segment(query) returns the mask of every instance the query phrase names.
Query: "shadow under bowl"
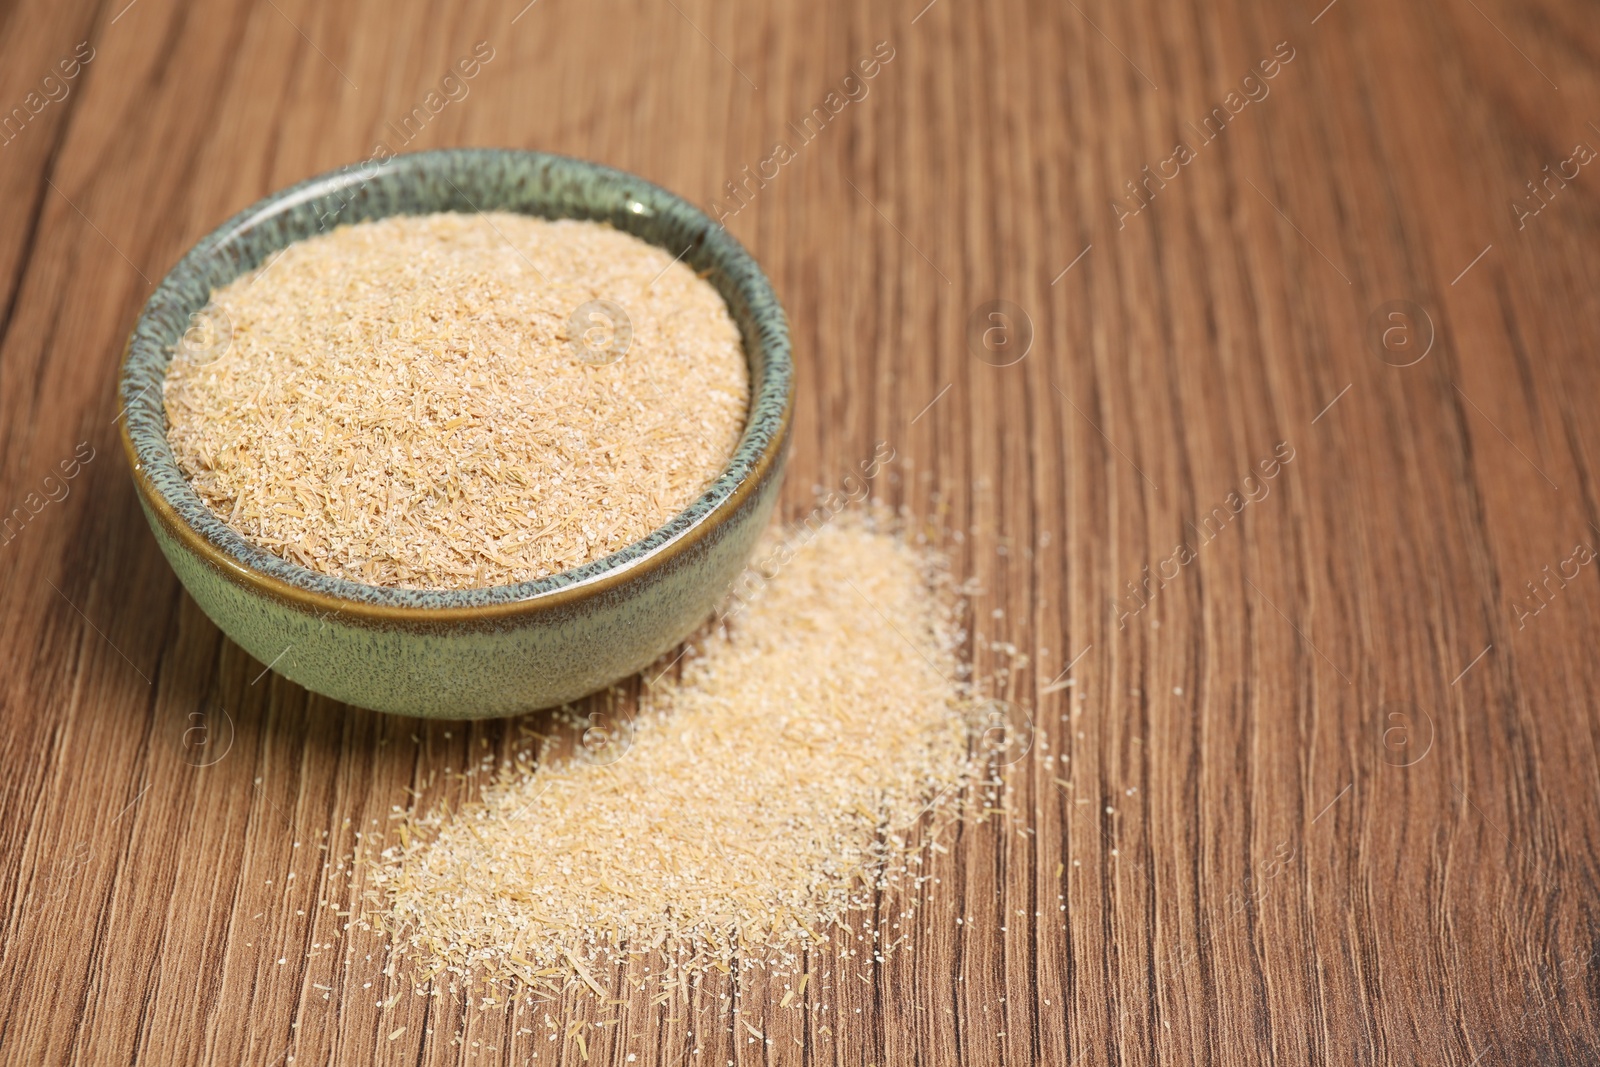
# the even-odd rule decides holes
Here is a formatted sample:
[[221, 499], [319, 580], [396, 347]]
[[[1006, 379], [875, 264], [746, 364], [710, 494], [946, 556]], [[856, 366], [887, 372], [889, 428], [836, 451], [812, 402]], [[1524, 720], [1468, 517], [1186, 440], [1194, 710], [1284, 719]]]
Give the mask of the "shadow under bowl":
[[[545, 153], [492, 149], [450, 149], [374, 159], [306, 181], [265, 198], [199, 241], [160, 283], [144, 308], [129, 339], [120, 377], [124, 445], [147, 519], [167, 560], [203, 611], [251, 656], [306, 688], [346, 703], [396, 714], [457, 719], [505, 716], [565, 703], [627, 677], [669, 651], [708, 617], [744, 567], [776, 503], [787, 449], [793, 401], [793, 374], [785, 316], [764, 274], [738, 241], [693, 205], [638, 177], [599, 165]], [[178, 468], [167, 435], [162, 385], [175, 347], [214, 289], [259, 266], [283, 247], [338, 225], [399, 215], [493, 211], [604, 222], [678, 255], [718, 289], [739, 328], [751, 375], [751, 400], [746, 425], [731, 460], [705, 492], [665, 525], [618, 552], [575, 569], [524, 583], [465, 590], [423, 590], [367, 585], [311, 571], [251, 543], [231, 528], [202, 501]]]

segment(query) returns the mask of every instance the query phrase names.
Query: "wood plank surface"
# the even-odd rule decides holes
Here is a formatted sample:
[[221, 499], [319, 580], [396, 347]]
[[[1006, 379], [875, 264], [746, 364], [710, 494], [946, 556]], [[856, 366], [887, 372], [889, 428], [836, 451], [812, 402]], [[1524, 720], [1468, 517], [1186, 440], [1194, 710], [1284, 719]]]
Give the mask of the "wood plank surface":
[[[1578, 0], [1103, 2], [716, 3], [710, 0], [379, 3], [19, 0], [0, 13], [0, 509], [25, 515], [0, 537], [0, 1056], [5, 1063], [810, 1064], [1592, 1064], [1600, 1062], [1600, 808], [1597, 804], [1600, 398], [1600, 20]], [[374, 151], [492, 144], [565, 152], [635, 171], [717, 212], [767, 269], [791, 316], [799, 371], [799, 412], [783, 507], [792, 518], [886, 441], [900, 457], [875, 487], [885, 502], [944, 522], [957, 573], [979, 580], [971, 654], [984, 671], [1008, 642], [1030, 655], [1005, 695], [1032, 710], [1039, 743], [1009, 769], [1005, 816], [966, 826], [933, 864], [907, 953], [813, 959], [818, 985], [786, 1007], [779, 984], [701, 990], [687, 1007], [578, 998], [523, 1012], [459, 992], [419, 997], [370, 932], [344, 927], [349, 883], [325, 862], [353, 851], [418, 784], [516, 744], [516, 723], [424, 724], [346, 708], [290, 685], [226, 641], [181, 590], [147, 530], [116, 441], [114, 379], [122, 345], [150, 288], [194, 240], [260, 195]], [[462, 97], [402, 125], [480, 41], [493, 52]], [[893, 919], [909, 904], [891, 892], [861, 924]], [[793, 157], [729, 197], [783, 143]], [[876, 48], [891, 55], [870, 79], [845, 80]]]

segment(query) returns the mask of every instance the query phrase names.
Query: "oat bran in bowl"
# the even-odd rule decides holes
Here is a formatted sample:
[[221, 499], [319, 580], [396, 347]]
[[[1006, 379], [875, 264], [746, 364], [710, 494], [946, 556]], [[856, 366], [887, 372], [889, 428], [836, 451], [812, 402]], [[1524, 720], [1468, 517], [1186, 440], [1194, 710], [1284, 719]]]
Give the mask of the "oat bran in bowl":
[[[123, 436], [142, 504], [164, 554], [202, 610], [253, 657], [306, 688], [348, 703], [400, 714], [452, 718], [502, 716], [569, 701], [637, 671], [679, 642], [707, 616], [743, 567], [772, 510], [781, 477], [794, 395], [784, 314], [760, 269], [732, 236], [686, 202], [633, 175], [560, 156], [480, 148], [396, 156], [341, 169], [265, 198], [200, 241], [156, 288], [130, 337], [122, 372]], [[628, 360], [630, 337], [645, 350], [702, 353], [707, 367], [735, 340], [746, 371], [705, 419], [683, 406], [716, 389], [693, 377], [703, 366]], [[359, 270], [360, 240], [410, 278], [394, 322], [373, 322]], [[406, 465], [442, 443], [465, 451], [442, 478]], [[369, 355], [401, 342], [426, 355], [423, 366], [368, 367]], [[255, 292], [268, 285], [307, 310], [304, 322], [283, 314]], [[455, 257], [435, 264], [397, 244], [444, 240]], [[529, 361], [504, 331], [524, 320], [544, 363]], [[565, 461], [552, 471], [516, 467], [540, 447]], [[330, 433], [362, 446], [327, 465]], [[734, 395], [749, 402], [740, 422], [718, 438]], [[523, 425], [536, 393], [558, 419]], [[585, 347], [589, 324], [611, 325], [605, 347]], [[497, 354], [487, 379], [473, 361], [474, 345]], [[590, 464], [573, 450], [568, 430], [600, 457]], [[331, 312], [304, 296], [336, 290]], [[709, 283], [726, 311], [693, 296]], [[363, 362], [352, 388], [342, 378], [352, 357]], [[261, 344], [257, 335], [294, 338], [288, 349]], [[456, 344], [450, 314], [473, 328]], [[550, 362], [557, 341], [578, 357]], [[573, 310], [564, 335], [551, 312]], [[667, 447], [627, 448], [663, 434]], [[593, 397], [603, 417], [573, 407]], [[494, 267], [472, 286], [470, 271]]]

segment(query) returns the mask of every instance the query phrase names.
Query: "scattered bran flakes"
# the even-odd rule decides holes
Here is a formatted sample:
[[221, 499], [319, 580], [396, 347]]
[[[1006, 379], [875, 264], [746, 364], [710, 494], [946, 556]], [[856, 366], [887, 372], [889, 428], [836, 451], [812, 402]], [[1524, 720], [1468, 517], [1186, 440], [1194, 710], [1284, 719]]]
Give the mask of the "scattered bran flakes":
[[946, 808], [975, 778], [973, 702], [954, 653], [961, 639], [953, 593], [934, 561], [858, 517], [845, 515], [819, 531], [771, 579], [734, 625], [706, 633], [676, 679], [646, 687], [624, 752], [612, 762], [541, 758], [535, 769], [505, 776], [460, 810], [405, 815], [400, 842], [384, 849], [368, 883], [372, 912], [413, 965], [419, 985], [441, 975], [481, 975], [547, 996], [582, 984], [604, 997], [594, 969], [623, 958], [648, 956], [665, 991], [691, 976], [760, 965], [782, 971], [838, 928], [850, 943], [845, 917], [913, 868]]
[[[601, 558], [657, 529], [701, 493], [725, 466], [744, 427], [749, 395], [748, 370], [737, 329], [716, 290], [669, 253], [603, 224], [496, 213], [397, 217], [349, 226], [291, 245], [277, 260], [217, 291], [176, 353], [165, 383], [168, 435], [179, 464], [203, 500], [246, 539], [314, 570], [371, 584], [428, 588], [482, 587], [539, 578]], [[632, 342], [620, 359], [599, 366], [579, 358], [568, 332], [572, 312], [593, 299], [619, 304], [632, 324]], [[599, 330], [589, 340], [602, 347], [611, 341]]]

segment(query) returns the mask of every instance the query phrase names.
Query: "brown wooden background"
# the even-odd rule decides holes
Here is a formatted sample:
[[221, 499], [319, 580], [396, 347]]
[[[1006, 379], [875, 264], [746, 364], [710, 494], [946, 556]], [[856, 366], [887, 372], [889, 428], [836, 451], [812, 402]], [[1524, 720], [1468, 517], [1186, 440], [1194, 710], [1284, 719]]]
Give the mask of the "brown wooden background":
[[[1553, 1064], [1600, 1063], [1600, 885], [1595, 648], [1600, 575], [1577, 546], [1600, 547], [1596, 342], [1600, 320], [1600, 165], [1565, 162], [1600, 145], [1600, 19], [1582, 2], [1311, 0], [810, 3], [572, 0], [449, 4], [23, 0], [0, 7], [0, 109], [20, 108], [81, 41], [94, 58], [0, 146], [0, 507], [45, 503], [0, 551], [0, 1060], [22, 1063], [583, 1063], [566, 1019], [582, 1017], [591, 1064]], [[908, 954], [840, 967], [796, 1007], [753, 987], [738, 1013], [772, 1041], [755, 1041], [712, 990], [688, 1009], [574, 1001], [551, 1009], [562, 1031], [384, 977], [378, 942], [331, 913], [317, 845], [342, 855], [417, 783], [509, 738], [508, 724], [424, 725], [335, 706], [269, 674], [222, 637], [185, 596], [147, 533], [115, 440], [113, 380], [122, 342], [151, 286], [196, 238], [260, 195], [369, 153], [480, 40], [495, 57], [406, 147], [482, 144], [552, 149], [628, 168], [709, 205], [884, 40], [894, 60], [728, 224], [764, 263], [791, 313], [800, 369], [798, 425], [785, 505], [793, 516], [886, 440], [900, 453], [885, 499], [945, 517], [960, 572], [981, 577], [980, 642], [1011, 641], [1037, 658], [1015, 681], [1066, 768], [1030, 752], [1008, 791], [1018, 819], [967, 828], [934, 869], [942, 878]], [[1110, 599], [1170, 555], [1281, 441], [1295, 458], [1122, 630]], [[974, 356], [968, 317], [995, 298], [1022, 308], [1034, 334], [1026, 359], [998, 368]], [[1284, 40], [1295, 56], [1209, 145], [1190, 130]], [[1197, 153], [1145, 208], [1123, 219], [1111, 202], [1183, 140]], [[71, 482], [43, 482], [83, 441], [95, 454]]]

